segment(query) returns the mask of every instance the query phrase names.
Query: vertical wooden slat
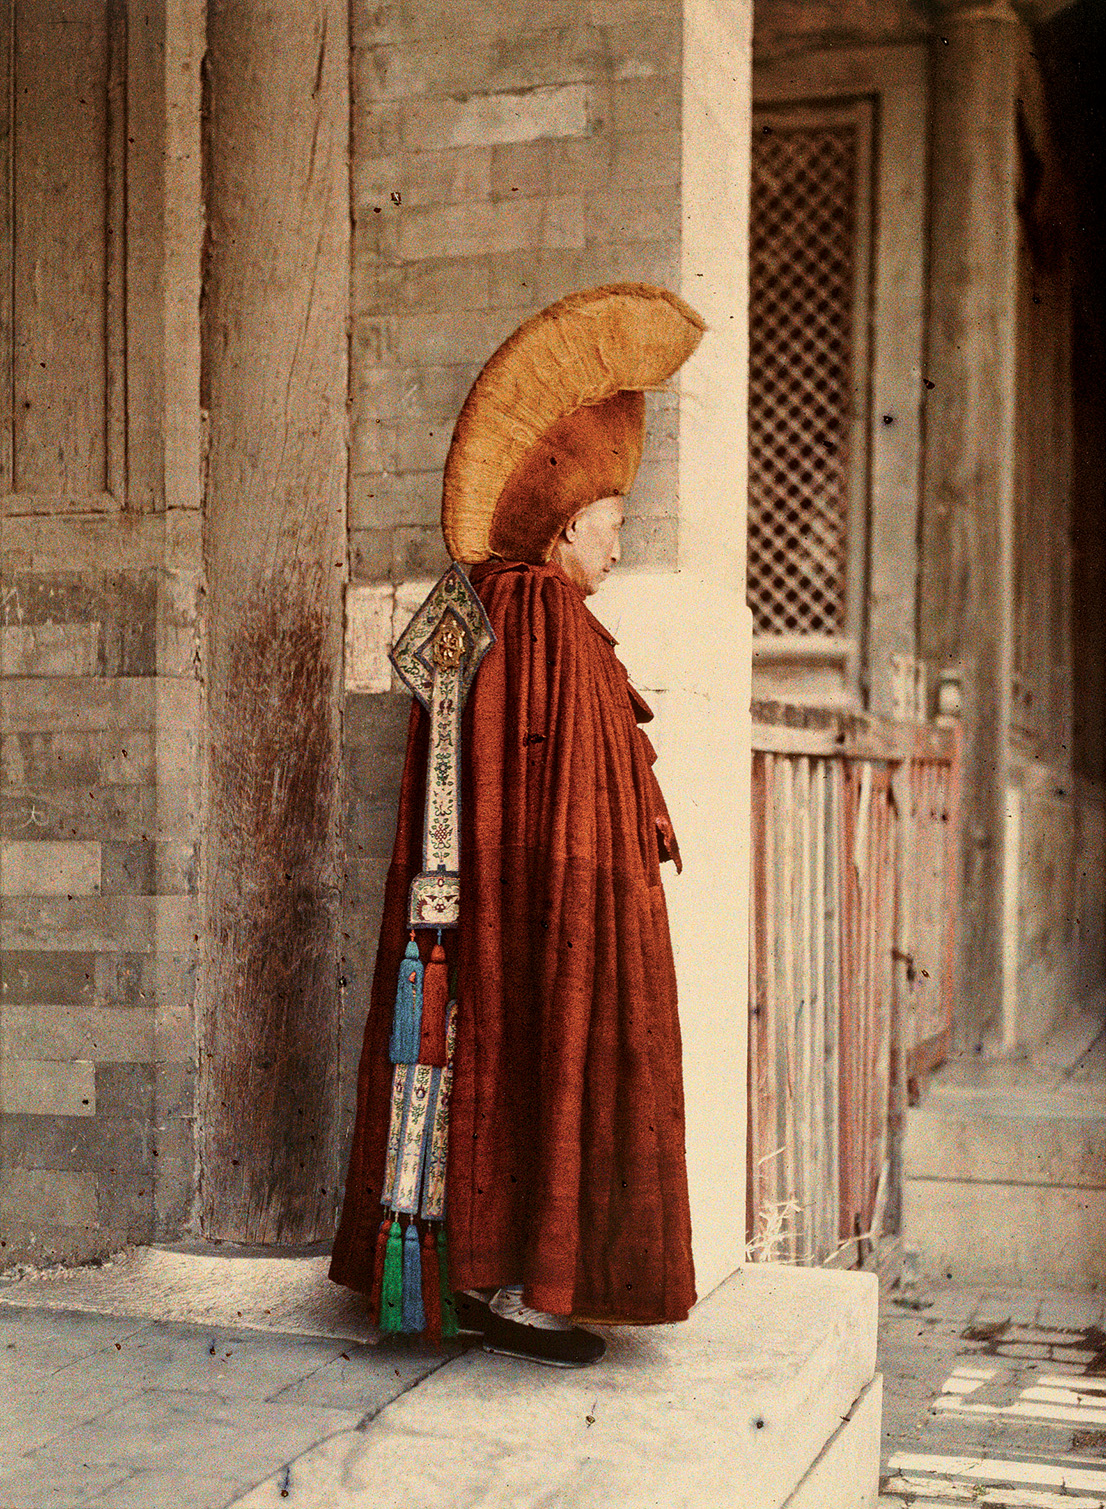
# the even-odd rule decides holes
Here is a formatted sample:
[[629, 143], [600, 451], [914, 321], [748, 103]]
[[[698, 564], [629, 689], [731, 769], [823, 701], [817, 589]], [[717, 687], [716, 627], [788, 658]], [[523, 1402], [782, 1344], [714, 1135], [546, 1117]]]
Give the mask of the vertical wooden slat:
[[952, 894], [948, 889], [948, 857], [944, 840], [943, 815], [945, 805], [943, 771], [939, 765], [927, 764], [925, 768], [925, 819], [927, 826], [927, 865], [926, 888], [931, 898], [927, 944], [926, 1005], [924, 1035], [927, 1040], [940, 1033], [942, 1025], [941, 983], [946, 925], [946, 905]]
[[890, 937], [892, 941], [889, 1094], [888, 1123], [888, 1153], [891, 1181], [889, 1196], [892, 1214], [891, 1231], [901, 1231], [902, 1205], [902, 1157], [904, 1122], [907, 1103], [905, 1025], [909, 1008], [907, 973], [904, 959], [908, 954], [901, 941], [910, 936], [910, 924], [900, 917], [900, 907], [913, 904], [904, 851], [912, 842], [913, 824], [910, 808], [910, 783], [915, 764], [911, 757], [893, 773], [893, 820], [890, 825], [891, 907]]
[[856, 912], [856, 936], [855, 940], [858, 990], [854, 1020], [856, 1048], [853, 1057], [853, 1094], [855, 1141], [851, 1218], [853, 1230], [863, 1229], [870, 1156], [869, 1123], [871, 1028], [870, 890], [871, 798], [872, 766], [867, 762], [860, 762], [858, 768], [856, 823], [854, 830], [853, 860]]
[[840, 931], [841, 943], [838, 976], [840, 993], [839, 1026], [839, 1095], [840, 1117], [839, 1164], [839, 1232], [842, 1239], [852, 1231], [852, 1177], [856, 1145], [853, 1090], [855, 1079], [853, 1059], [856, 1043], [853, 1018], [853, 1000], [855, 988], [854, 933], [855, 916], [852, 853], [852, 831], [854, 823], [855, 802], [851, 769], [841, 761], [841, 799], [837, 841], [841, 916]]
[[[871, 921], [870, 953], [871, 985], [868, 1129], [869, 1155], [867, 1202], [873, 1199], [881, 1168], [885, 1107], [885, 1087], [881, 1074], [887, 1004], [884, 988], [885, 975], [882, 945], [884, 934], [884, 874], [885, 858], [884, 845], [887, 808], [885, 784], [886, 769], [873, 768], [873, 819], [870, 843], [871, 887], [870, 913]], [[865, 1231], [871, 1229], [870, 1209], [866, 1209]]]
[[798, 759], [796, 773], [796, 809], [798, 861], [797, 890], [798, 913], [797, 1004], [798, 1015], [796, 1028], [798, 1093], [796, 1099], [797, 1193], [800, 1209], [796, 1219], [798, 1254], [801, 1261], [809, 1262], [813, 1254], [812, 1232], [815, 1182], [812, 1125], [812, 976], [811, 817], [810, 760], [805, 756]]
[[[872, 1153], [869, 1171], [869, 1185], [873, 1201], [883, 1175], [888, 1149], [888, 1120], [890, 1101], [890, 1073], [892, 932], [891, 810], [888, 771], [882, 771], [878, 792], [877, 817], [873, 835], [874, 885], [873, 890], [873, 1056], [871, 1077], [870, 1138]], [[880, 1236], [874, 1211], [867, 1225], [875, 1242]]]
[[858, 930], [858, 981], [859, 993], [856, 1018], [857, 1044], [855, 1094], [858, 1145], [854, 1176], [853, 1206], [854, 1230], [866, 1229], [866, 1207], [871, 1154], [869, 1128], [870, 1103], [871, 1003], [871, 840], [873, 827], [871, 805], [871, 765], [863, 762], [859, 767], [858, 813], [855, 844]]
[[852, 876], [854, 907], [854, 977], [856, 991], [853, 1006], [852, 1041], [852, 1079], [850, 1090], [854, 1144], [851, 1173], [850, 1210], [850, 1233], [856, 1234], [867, 1172], [865, 1073], [868, 1022], [866, 892], [864, 881], [867, 860], [868, 816], [864, 795], [863, 766], [854, 766], [855, 815]]
[[850, 880], [852, 923], [853, 982], [852, 1015], [850, 1036], [851, 1048], [850, 1103], [853, 1150], [850, 1171], [850, 1194], [849, 1229], [852, 1236], [856, 1233], [866, 1170], [864, 1071], [867, 1048], [866, 938], [863, 889], [861, 875], [867, 836], [867, 812], [864, 796], [863, 766], [853, 768], [854, 819], [851, 828]]
[[[781, 1171], [780, 1203], [785, 1208], [793, 1205], [796, 1199], [795, 1164], [795, 1089], [796, 1085], [795, 1042], [795, 879], [796, 875], [795, 854], [794, 765], [790, 759], [783, 759], [777, 765], [778, 791], [781, 925], [778, 932], [779, 952], [779, 1025], [781, 1030], [779, 1068]], [[795, 1258], [795, 1224], [793, 1214], [786, 1215], [786, 1238], [783, 1250], [789, 1261]]]
[[837, 1200], [836, 1223], [839, 1243], [847, 1230], [847, 1166], [851, 1141], [848, 1122], [848, 1086], [850, 1081], [846, 1041], [848, 1021], [848, 1006], [845, 983], [849, 967], [849, 926], [847, 848], [846, 826], [848, 821], [849, 801], [847, 770], [843, 761], [834, 760], [833, 764], [835, 791], [835, 825], [831, 836], [835, 877], [835, 898], [837, 906], [836, 951], [833, 976], [837, 994], [835, 1061], [836, 1075], [837, 1178], [836, 1183]]
[[760, 901], [757, 877], [758, 859], [761, 849], [757, 817], [757, 788], [761, 756], [753, 750], [750, 768], [750, 892], [748, 914], [747, 1004], [748, 1015], [747, 1034], [746, 1172], [745, 1233], [747, 1256], [756, 1229], [756, 1201], [755, 1176], [757, 1153], [757, 1133], [756, 1110], [759, 1099], [759, 1083], [757, 1037], [758, 993], [757, 970], [757, 930]]
[[913, 975], [910, 987], [910, 1030], [907, 1040], [912, 1053], [920, 1026], [920, 1015], [925, 994], [922, 989], [923, 982], [919, 967], [919, 954], [926, 931], [926, 909], [928, 905], [928, 890], [929, 828], [925, 820], [925, 787], [925, 764], [916, 764], [910, 774], [910, 795], [911, 827], [913, 831], [913, 867], [910, 872], [914, 887], [913, 910], [913, 930], [910, 941], [911, 971]]
[[842, 1126], [840, 1091], [841, 995], [841, 966], [843, 935], [843, 914], [839, 836], [842, 828], [842, 762], [835, 759], [827, 763], [828, 798], [826, 814], [826, 913], [827, 917], [825, 973], [826, 1003], [825, 1017], [827, 1038], [826, 1053], [827, 1203], [827, 1225], [831, 1240], [831, 1250], [836, 1250], [841, 1237], [841, 1188], [840, 1169]]
[[811, 879], [812, 915], [811, 1020], [812, 1030], [811, 1132], [813, 1145], [812, 1176], [815, 1181], [812, 1204], [814, 1258], [818, 1261], [828, 1255], [834, 1245], [831, 1232], [827, 1230], [825, 1193], [828, 1156], [826, 1114], [826, 1014], [827, 1004], [825, 986], [826, 940], [825, 872], [826, 864], [825, 824], [826, 820], [826, 761], [819, 758], [813, 765], [811, 795], [812, 873]]
[[913, 951], [915, 895], [917, 890], [913, 785], [918, 764], [912, 754], [891, 773], [894, 819], [892, 826], [892, 958], [891, 1037], [890, 1046], [891, 1078], [889, 1124], [890, 1130], [891, 1186], [890, 1195], [896, 1230], [901, 1217], [902, 1135], [906, 1104], [906, 1064], [907, 1040], [913, 1003], [911, 958]]
[[935, 966], [940, 957], [940, 939], [942, 914], [943, 866], [939, 849], [935, 845], [935, 805], [937, 797], [936, 768], [928, 761], [918, 767], [917, 807], [918, 811], [920, 921], [915, 940], [915, 984], [918, 1006], [913, 1047], [933, 1034], [934, 1026], [933, 1002], [939, 983]]
[[859, 1138], [860, 1145], [857, 1163], [857, 1181], [854, 1196], [854, 1216], [861, 1232], [867, 1228], [872, 1153], [871, 1140], [872, 1067], [873, 1051], [873, 917], [872, 912], [874, 872], [873, 857], [873, 841], [876, 825], [873, 800], [871, 763], [863, 762], [860, 767], [859, 813], [856, 839], [858, 908], [860, 923], [860, 1000], [858, 1004], [859, 1056], [857, 1075]]
[[761, 1117], [761, 1156], [760, 1167], [761, 1211], [766, 1219], [768, 1206], [778, 1200], [779, 1151], [777, 1106], [776, 999], [776, 927], [778, 915], [778, 895], [776, 869], [776, 778], [778, 761], [775, 755], [765, 754], [765, 816], [764, 833], [765, 898], [764, 939], [764, 1005], [760, 1037], [764, 1047], [762, 1072], [764, 1089]]
[[916, 864], [917, 856], [914, 787], [919, 762], [910, 759], [892, 773], [892, 788], [896, 818], [895, 829], [894, 887], [895, 923], [893, 946], [895, 966], [893, 971], [896, 1015], [900, 1037], [904, 1042], [913, 1007], [912, 961], [914, 949], [914, 921], [918, 886]]
[[749, 1078], [746, 1243], [754, 1243], [759, 1233], [762, 1207], [763, 1110], [765, 1099], [763, 1036], [765, 1013], [765, 926], [769, 899], [766, 893], [765, 866], [765, 755], [758, 752], [753, 755], [751, 774], [751, 872], [752, 892], [749, 913], [750, 935], [749, 965], [750, 971]]
[[883, 1020], [882, 973], [880, 955], [880, 941], [882, 934], [882, 855], [881, 848], [884, 805], [882, 783], [877, 778], [881, 773], [870, 762], [864, 768], [870, 773], [867, 892], [867, 974], [868, 978], [867, 1055], [864, 1074], [866, 1122], [866, 1182], [863, 1194], [864, 1205], [863, 1230], [869, 1231], [881, 1153], [880, 1094], [879, 1069]]
[[947, 859], [942, 816], [945, 803], [945, 771], [939, 766], [928, 762], [923, 769], [923, 816], [926, 827], [926, 888], [930, 901], [927, 918], [924, 1009], [918, 1028], [918, 1043], [931, 1041], [941, 1030], [947, 893]]

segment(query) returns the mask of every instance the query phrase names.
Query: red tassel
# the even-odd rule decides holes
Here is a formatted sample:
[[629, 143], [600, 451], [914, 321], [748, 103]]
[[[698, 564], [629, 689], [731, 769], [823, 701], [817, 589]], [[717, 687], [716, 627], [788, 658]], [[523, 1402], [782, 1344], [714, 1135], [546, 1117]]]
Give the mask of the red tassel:
[[424, 971], [422, 1013], [418, 1063], [429, 1066], [445, 1067], [447, 1063], [446, 1050], [446, 1015], [449, 998], [448, 966], [444, 949], [440, 943], [435, 943]]
[[381, 1299], [387, 1244], [390, 1228], [390, 1219], [386, 1216], [382, 1221], [379, 1229], [374, 1258], [373, 1277], [370, 1300], [370, 1319], [373, 1324], [379, 1324], [381, 1305]]
[[423, 1305], [428, 1339], [438, 1345], [442, 1340], [442, 1322], [439, 1269], [436, 1240], [432, 1230], [427, 1227], [423, 1230], [421, 1244], [421, 1278]]

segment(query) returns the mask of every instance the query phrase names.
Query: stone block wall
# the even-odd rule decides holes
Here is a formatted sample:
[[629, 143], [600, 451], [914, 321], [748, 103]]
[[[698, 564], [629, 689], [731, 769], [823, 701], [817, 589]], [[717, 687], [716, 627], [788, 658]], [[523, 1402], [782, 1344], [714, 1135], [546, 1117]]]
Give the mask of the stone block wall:
[[[457, 413], [483, 362], [523, 319], [569, 291], [608, 281], [645, 281], [680, 288], [681, 8], [656, 0], [510, 0], [493, 8], [472, 1], [380, 4], [358, 2], [351, 11], [352, 202], [350, 544], [344, 745], [346, 883], [343, 915], [345, 1000], [342, 1051], [343, 1175], [384, 880], [392, 844], [409, 699], [394, 692], [386, 656], [393, 635], [447, 561], [439, 524], [441, 473]], [[624, 534], [624, 564], [665, 569], [676, 562], [676, 410], [674, 394], [648, 399], [646, 447]]]
[[0, 573], [3, 579], [0, 655], [2, 994], [0, 1001], [0, 1194], [0, 1263], [88, 1258], [161, 1235], [178, 1236], [190, 1213], [194, 1175], [192, 1108], [196, 950], [197, 733], [200, 709], [196, 640], [199, 545], [198, 513], [8, 517], [0, 521]]
[[[352, 577], [358, 583], [432, 575], [446, 562], [438, 525], [441, 471], [456, 415], [480, 366], [520, 320], [566, 292], [607, 280], [646, 280], [675, 287], [678, 280], [680, 129], [680, 8], [637, 0], [598, 0], [573, 8], [554, 0], [490, 8], [464, 0], [453, 6], [354, 5], [352, 27], [352, 206], [354, 219], [351, 378], [353, 412], [349, 511]], [[674, 430], [670, 401], [657, 399], [627, 535], [628, 558], [664, 565], [674, 560]]]

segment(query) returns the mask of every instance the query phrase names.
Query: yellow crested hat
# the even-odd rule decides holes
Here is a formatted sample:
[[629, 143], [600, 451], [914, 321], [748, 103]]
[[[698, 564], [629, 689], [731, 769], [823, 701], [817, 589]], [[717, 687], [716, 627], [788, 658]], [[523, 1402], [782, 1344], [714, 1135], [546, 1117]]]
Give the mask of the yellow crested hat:
[[471, 565], [493, 556], [539, 563], [546, 560], [561, 529], [576, 512], [601, 497], [627, 494], [632, 486], [641, 458], [644, 429], [644, 391], [660, 387], [695, 350], [706, 327], [699, 315], [674, 294], [648, 284], [609, 284], [569, 295], [523, 323], [487, 361], [459, 413], [445, 467], [442, 504], [442, 531], [452, 559]]

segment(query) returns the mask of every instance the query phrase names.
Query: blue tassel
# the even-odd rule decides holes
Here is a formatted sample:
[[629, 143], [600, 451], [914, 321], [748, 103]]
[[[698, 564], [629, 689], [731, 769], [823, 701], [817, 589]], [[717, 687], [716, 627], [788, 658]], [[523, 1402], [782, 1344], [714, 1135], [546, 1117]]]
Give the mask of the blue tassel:
[[403, 1330], [409, 1333], [422, 1333], [426, 1324], [422, 1298], [421, 1250], [417, 1224], [413, 1219], [407, 1226], [404, 1238], [403, 1252], [402, 1308]]
[[413, 1064], [418, 1062], [421, 1022], [423, 970], [416, 940], [413, 935], [408, 943], [398, 973], [397, 989], [390, 1046], [391, 1063]]
[[399, 1332], [402, 1328], [402, 1293], [403, 1241], [400, 1223], [393, 1219], [388, 1236], [383, 1276], [379, 1326], [383, 1332]]

